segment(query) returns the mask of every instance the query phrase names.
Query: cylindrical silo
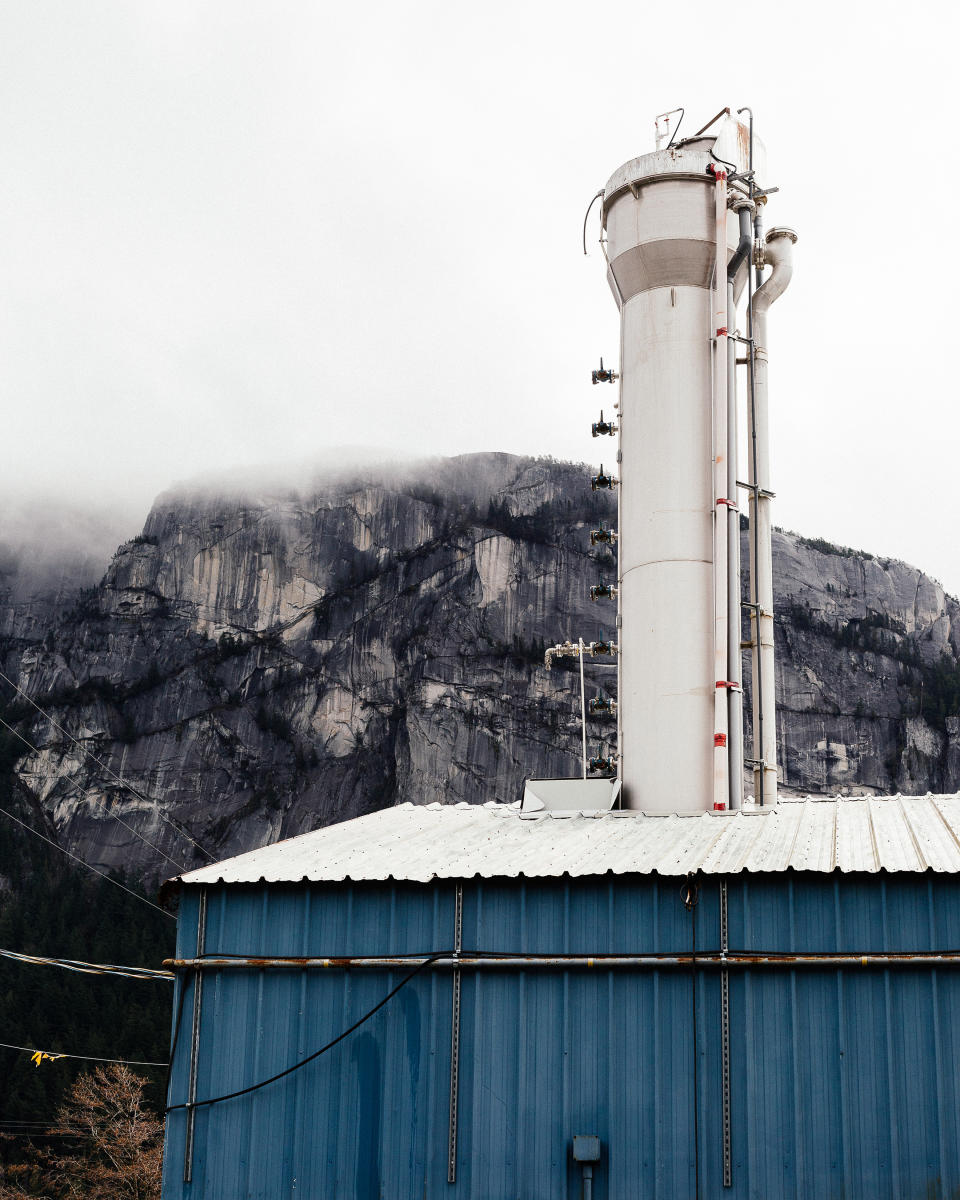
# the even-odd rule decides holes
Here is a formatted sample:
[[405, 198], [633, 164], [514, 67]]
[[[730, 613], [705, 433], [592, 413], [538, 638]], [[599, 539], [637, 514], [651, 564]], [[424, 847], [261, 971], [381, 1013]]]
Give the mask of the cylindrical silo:
[[[718, 137], [699, 138], [631, 160], [615, 173], [604, 188], [603, 213], [610, 283], [621, 312], [620, 489], [620, 571], [621, 769], [625, 805], [652, 813], [702, 811], [714, 807], [718, 753], [726, 746], [726, 724], [717, 720], [718, 657], [716, 629], [724, 627], [717, 605], [727, 606], [727, 576], [718, 581], [714, 568], [725, 570], [728, 520], [736, 520], [735, 497], [727, 497], [725, 396], [727, 375], [726, 264], [739, 242], [739, 218], [726, 204], [726, 172], [747, 167], [747, 141], [740, 123], [727, 119]], [[736, 282], [739, 293], [749, 255]], [[714, 287], [718, 265], [723, 276]]]

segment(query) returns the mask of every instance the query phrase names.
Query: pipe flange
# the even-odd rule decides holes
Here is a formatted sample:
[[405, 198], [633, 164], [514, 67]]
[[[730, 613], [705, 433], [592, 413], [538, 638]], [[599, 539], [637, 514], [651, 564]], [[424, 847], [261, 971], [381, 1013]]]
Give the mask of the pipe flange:
[[767, 233], [765, 240], [768, 242], [781, 237], [788, 237], [794, 245], [798, 240], [798, 235], [791, 227], [778, 227], [771, 228]]
[[733, 193], [728, 200], [728, 207], [738, 213], [745, 208], [753, 212], [757, 211], [755, 202], [746, 196], [739, 196]]

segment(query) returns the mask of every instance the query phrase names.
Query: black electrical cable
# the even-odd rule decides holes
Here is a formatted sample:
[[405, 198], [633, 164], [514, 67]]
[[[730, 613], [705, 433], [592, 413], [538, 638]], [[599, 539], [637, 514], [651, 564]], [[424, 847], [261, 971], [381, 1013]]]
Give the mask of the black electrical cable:
[[678, 110], [674, 110], [680, 112], [680, 117], [667, 145], [664, 149], [669, 149], [673, 144], [685, 114], [685, 109], [681, 106]]
[[724, 166], [730, 168], [733, 173], [736, 173], [737, 169], [737, 164], [723, 159], [714, 153], [712, 149], [708, 152], [713, 160], [720, 163]]
[[[443, 958], [455, 953], [454, 951], [443, 951], [432, 955], [406, 975], [393, 989], [370, 1010], [347, 1029], [329, 1042], [299, 1062], [262, 1081], [223, 1095], [193, 1102], [189, 1104], [185, 1102], [165, 1107], [166, 1114], [181, 1109], [211, 1106], [256, 1091], [297, 1071], [337, 1045], [372, 1017], [381, 1009], [409, 982], [421, 971], [438, 959]], [[175, 1049], [183, 1007], [181, 1002], [178, 1014], [174, 1043]], [[184, 987], [180, 1000], [186, 991]], [[174, 1059], [171, 1051], [171, 1065]]]
[[596, 200], [604, 195], [604, 190], [600, 189], [592, 199], [585, 214], [583, 228], [583, 251], [585, 256], [588, 254], [586, 240], [586, 232], [589, 215]]

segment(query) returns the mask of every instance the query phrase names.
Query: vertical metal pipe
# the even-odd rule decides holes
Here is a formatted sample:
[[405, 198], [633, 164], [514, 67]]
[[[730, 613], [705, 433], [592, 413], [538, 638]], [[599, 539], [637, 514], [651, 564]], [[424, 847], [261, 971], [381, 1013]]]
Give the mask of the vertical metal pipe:
[[[448, 1184], [456, 1183], [458, 1132], [458, 1101], [461, 990], [461, 974], [459, 966], [453, 969], [452, 989], [451, 1044], [448, 1142]], [[462, 947], [463, 883], [457, 883], [455, 893], [455, 920], [454, 943], [455, 956], [460, 954]]]
[[[747, 278], [748, 301], [747, 308], [748, 346], [747, 405], [749, 451], [748, 494], [749, 600], [751, 643], [753, 739], [752, 756], [754, 767], [754, 799], [760, 806], [764, 806], [764, 772], [756, 767], [762, 760], [763, 728], [763, 674], [759, 648], [757, 582], [758, 536], [757, 502], [757, 424], [756, 419], [754, 298], [752, 262], [748, 265]], [[758, 227], [758, 216], [754, 212], [754, 235]]]
[[713, 550], [714, 602], [714, 695], [713, 809], [726, 809], [729, 798], [728, 719], [727, 677], [728, 661], [728, 624], [727, 615], [728, 593], [728, 473], [727, 348], [728, 344], [727, 281], [727, 195], [726, 172], [717, 170], [715, 189], [715, 253], [712, 333], [714, 349], [713, 374], [713, 497], [714, 519]]
[[[723, 1188], [732, 1188], [732, 1124], [731, 1101], [731, 1056], [729, 990], [729, 973], [725, 966], [721, 973], [721, 1059], [722, 1110], [723, 1178]], [[726, 878], [720, 881], [720, 937], [722, 953], [725, 957], [729, 949], [728, 922], [728, 892]]]
[[[186, 1126], [183, 1175], [183, 1183], [192, 1183], [193, 1154], [195, 1135], [196, 1099], [200, 1042], [200, 1027], [202, 1012], [203, 972], [198, 968], [195, 974], [193, 1016], [186, 1110]], [[207, 913], [207, 887], [201, 887], [199, 896], [196, 953], [198, 960], [204, 956]]]
[[763, 283], [763, 259], [759, 252], [763, 242], [763, 225], [762, 210], [767, 198], [760, 196], [757, 200], [754, 221], [754, 230], [755, 248], [757, 252], [755, 259], [755, 291], [760, 289]]
[[584, 672], [584, 654], [585, 646], [582, 638], [579, 638], [579, 661], [582, 739], [582, 778], [587, 779], [587, 744], [586, 721], [585, 683]]
[[[728, 757], [729, 809], [734, 810], [741, 808], [743, 788], [743, 712], [741, 636], [741, 579], [739, 509], [731, 506], [728, 510], [727, 536], [728, 578], [727, 622], [727, 679], [732, 686], [728, 690]], [[727, 497], [733, 502], [738, 494], [738, 412], [736, 382], [736, 340], [727, 337], [727, 390], [728, 412], [727, 473]], [[733, 324], [736, 311], [733, 280], [728, 278], [727, 291], [728, 320]]]
[[[620, 347], [617, 407], [617, 448], [618, 476], [621, 480], [621, 485], [617, 489], [617, 524], [615, 549], [617, 586], [616, 611], [616, 641], [622, 651], [623, 635], [622, 595], [623, 591], [621, 548], [622, 479], [623, 475], [622, 431], [624, 416], [623, 407], [623, 324], [621, 320], [620, 329]], [[618, 652], [616, 659], [617, 706], [616, 711], [616, 778], [619, 784], [616, 804], [619, 809], [623, 806], [623, 775], [624, 749], [622, 733], [623, 690], [622, 685], [622, 653]]]
[[771, 501], [769, 450], [767, 316], [769, 307], [788, 286], [792, 273], [792, 247], [798, 237], [791, 229], [775, 228], [766, 237], [765, 260], [774, 270], [754, 296], [753, 310], [754, 322], [754, 416], [756, 439], [756, 488], [755, 493], [756, 535], [755, 563], [751, 573], [755, 578], [754, 661], [764, 682], [763, 690], [755, 689], [754, 704], [756, 757], [755, 782], [767, 805], [777, 803], [777, 758], [774, 673], [774, 642]]

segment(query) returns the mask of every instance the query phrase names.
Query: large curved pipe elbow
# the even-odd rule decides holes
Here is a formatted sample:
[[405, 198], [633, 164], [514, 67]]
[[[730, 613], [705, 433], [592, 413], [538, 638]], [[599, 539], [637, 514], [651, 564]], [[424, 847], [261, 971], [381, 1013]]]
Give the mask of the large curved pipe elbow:
[[766, 264], [772, 266], [772, 272], [753, 296], [753, 315], [764, 314], [786, 289], [792, 277], [793, 269], [792, 249], [797, 240], [797, 232], [785, 227], [775, 227], [768, 232], [764, 246], [764, 256]]

